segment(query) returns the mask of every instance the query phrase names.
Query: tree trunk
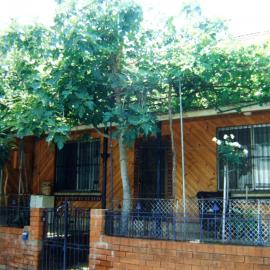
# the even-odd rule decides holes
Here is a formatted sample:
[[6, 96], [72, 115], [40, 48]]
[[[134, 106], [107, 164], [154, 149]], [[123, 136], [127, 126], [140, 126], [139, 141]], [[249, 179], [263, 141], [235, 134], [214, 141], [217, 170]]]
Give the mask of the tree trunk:
[[119, 150], [120, 156], [119, 154], [120, 162], [120, 166], [122, 182], [123, 192], [123, 202], [122, 211], [125, 212], [129, 212], [131, 209], [131, 195], [130, 184], [128, 175], [127, 162], [127, 158], [126, 149], [125, 145], [123, 141], [123, 132], [122, 132], [119, 137], [118, 142], [119, 146]]
[[172, 111], [172, 102], [171, 91], [171, 87], [169, 90], [169, 97], [168, 95], [169, 104], [168, 108], [169, 114], [169, 124], [171, 140], [172, 158], [172, 194], [173, 198], [175, 198], [176, 188], [176, 153], [174, 135], [173, 128]]
[[129, 177], [128, 178], [127, 161], [126, 148], [123, 141], [123, 132], [122, 132], [119, 137], [118, 141], [119, 145], [119, 149], [120, 155], [119, 154], [120, 160], [120, 167], [122, 183], [123, 191], [123, 200], [121, 218], [121, 226], [120, 231], [123, 236], [127, 236], [128, 230], [129, 219], [129, 215], [131, 208], [131, 195]]

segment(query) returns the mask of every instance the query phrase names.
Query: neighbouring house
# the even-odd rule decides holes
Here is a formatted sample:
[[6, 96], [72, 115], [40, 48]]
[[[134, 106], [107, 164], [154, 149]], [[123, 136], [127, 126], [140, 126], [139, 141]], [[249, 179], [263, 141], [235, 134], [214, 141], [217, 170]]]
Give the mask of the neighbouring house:
[[[160, 134], [156, 137], [138, 138], [132, 147], [128, 148], [128, 170], [132, 193], [133, 208], [128, 216], [121, 213], [122, 199], [122, 189], [117, 142], [100, 137], [90, 126], [77, 127], [72, 133], [71, 138], [60, 151], [53, 145], [48, 145], [44, 138], [25, 137], [23, 155], [17, 151], [13, 151], [4, 176], [3, 187], [6, 194], [1, 201], [0, 214], [0, 224], [10, 226], [17, 225], [21, 227], [30, 224], [22, 222], [29, 216], [27, 194], [53, 195], [55, 203], [55, 208], [31, 211], [30, 227], [24, 227], [25, 232], [30, 232], [30, 245], [34, 250], [35, 264], [31, 269], [38, 269], [40, 255], [34, 246], [42, 240], [41, 263], [40, 269], [78, 269], [74, 265], [89, 265], [90, 269], [174, 269], [185, 266], [196, 269], [247, 269], [269, 269], [270, 254], [262, 248], [252, 249], [244, 247], [240, 250], [232, 246], [225, 247], [202, 244], [198, 247], [198, 243], [213, 243], [270, 246], [270, 240], [270, 105], [244, 107], [241, 113], [227, 109], [222, 113], [210, 109], [184, 113], [184, 146], [186, 189], [186, 201], [182, 200], [183, 188], [182, 184], [180, 126], [179, 115], [173, 115], [173, 126], [177, 157], [176, 184], [172, 180], [172, 155], [168, 115], [159, 116]], [[222, 195], [224, 174], [223, 165], [217, 153], [216, 144], [212, 141], [213, 137], [223, 138], [224, 134], [233, 134], [236, 140], [248, 149], [248, 169], [244, 170], [233, 164], [229, 169], [229, 200], [223, 204]], [[14, 242], [6, 237], [7, 232], [15, 239], [22, 231], [4, 230], [0, 225], [0, 237], [7, 246]], [[1, 256], [0, 246], [0, 265], [11, 265], [6, 261], [9, 255]], [[21, 246], [11, 248], [23, 250], [27, 249], [27, 244], [19, 242]], [[109, 208], [105, 213], [94, 209]], [[174, 240], [194, 242], [185, 244]], [[266, 268], [255, 268], [255, 265], [262, 265]], [[18, 189], [24, 194], [17, 197]], [[13, 269], [20, 269], [20, 262]], [[20, 203], [24, 204], [22, 208], [16, 208]], [[8, 206], [14, 207], [8, 212]], [[91, 222], [89, 208], [91, 208]], [[146, 240], [133, 239], [142, 238]]]

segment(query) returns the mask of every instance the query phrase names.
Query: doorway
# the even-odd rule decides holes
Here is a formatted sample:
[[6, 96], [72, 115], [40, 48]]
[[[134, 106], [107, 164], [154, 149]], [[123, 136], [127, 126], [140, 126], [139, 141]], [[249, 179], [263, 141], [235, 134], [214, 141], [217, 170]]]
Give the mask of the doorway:
[[[170, 144], [170, 140], [168, 136], [164, 136], [160, 141], [156, 138], [138, 139], [135, 144], [135, 196], [139, 198], [170, 198], [172, 195], [172, 156]], [[159, 173], [160, 177], [157, 177]]]

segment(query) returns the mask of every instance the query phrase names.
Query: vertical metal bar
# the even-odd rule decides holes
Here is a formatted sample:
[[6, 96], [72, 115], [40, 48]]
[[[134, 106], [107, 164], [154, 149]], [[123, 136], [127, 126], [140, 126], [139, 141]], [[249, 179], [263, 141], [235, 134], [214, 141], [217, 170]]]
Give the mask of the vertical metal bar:
[[260, 200], [257, 200], [258, 206], [257, 210], [258, 212], [258, 225], [257, 223], [258, 227], [258, 244], [261, 245], [263, 244], [263, 237], [262, 232], [263, 234], [262, 227], [262, 220], [261, 207]]
[[186, 190], [185, 185], [186, 187], [185, 174], [185, 159], [184, 136], [184, 130], [183, 119], [183, 115], [182, 96], [182, 90], [181, 79], [179, 79], [179, 100], [180, 118], [180, 124], [181, 142], [181, 154], [182, 172], [182, 196], [183, 210], [184, 218], [186, 215]]
[[114, 196], [113, 192], [114, 194], [113, 177], [113, 152], [112, 135], [112, 123], [110, 123], [110, 155], [109, 153], [110, 157], [110, 205], [111, 203], [110, 207], [113, 211], [114, 207], [113, 202]]
[[78, 142], [77, 145], [77, 152], [76, 167], [76, 190], [79, 190], [80, 182], [81, 178], [80, 180], [81, 167], [80, 152], [80, 142]]
[[204, 223], [204, 202], [203, 198], [201, 201], [200, 199], [198, 200], [199, 204], [199, 212], [201, 208], [201, 213], [199, 214], [200, 220], [200, 241], [202, 241], [202, 239], [203, 235], [202, 235]]
[[20, 160], [19, 165], [19, 173], [18, 190], [18, 200], [17, 205], [19, 208], [21, 195], [22, 194], [25, 192], [22, 192], [24, 188], [23, 187], [23, 169], [24, 149], [24, 142], [22, 138], [19, 143], [19, 156]]
[[158, 148], [157, 168], [157, 172], [156, 187], [156, 198], [161, 198], [161, 156], [162, 152], [161, 149], [161, 145], [162, 127], [162, 122], [159, 122], [158, 126], [159, 128], [159, 130], [157, 134]]
[[254, 169], [256, 165], [255, 164], [255, 159], [254, 155], [255, 151], [255, 147], [254, 132], [254, 127], [251, 126], [250, 129], [250, 141], [251, 139], [250, 145], [251, 143], [250, 147], [250, 151], [251, 165], [252, 170], [251, 171], [251, 176], [252, 190], [255, 190], [256, 188], [256, 180], [255, 171]]
[[64, 237], [63, 254], [63, 270], [66, 270], [67, 262], [67, 243], [68, 227], [68, 202], [69, 201], [65, 200], [64, 205]]
[[232, 222], [231, 213], [232, 205], [231, 207], [231, 203], [230, 199], [228, 203], [229, 213], [229, 233], [228, 231], [229, 235], [229, 238], [228, 236], [230, 242], [232, 239]]
[[224, 243], [225, 239], [225, 235], [226, 217], [227, 197], [227, 187], [229, 174], [228, 173], [229, 168], [228, 167], [228, 162], [226, 162], [226, 165], [224, 167], [224, 176], [223, 193], [223, 205], [222, 222], [222, 240]]
[[[104, 137], [103, 140], [103, 152], [102, 156], [103, 160], [103, 172], [102, 189], [102, 209], [106, 209], [106, 201], [107, 183], [107, 169], [108, 149], [108, 138]], [[108, 134], [108, 130], [106, 128], [105, 133], [106, 134]]]

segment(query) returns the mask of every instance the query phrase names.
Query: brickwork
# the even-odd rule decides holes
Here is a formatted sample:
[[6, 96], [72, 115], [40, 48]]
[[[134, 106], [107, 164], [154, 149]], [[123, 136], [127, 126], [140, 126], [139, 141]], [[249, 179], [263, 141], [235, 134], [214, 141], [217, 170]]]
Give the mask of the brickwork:
[[168, 241], [146, 240], [114, 237], [104, 236], [103, 232], [104, 226], [104, 211], [100, 210], [92, 210], [91, 219], [90, 258], [90, 270], [106, 270], [110, 269], [117, 270], [164, 270], [166, 269], [197, 270], [263, 270], [270, 269], [270, 248], [225, 245], [207, 244]]
[[[42, 235], [42, 209], [32, 209], [31, 211], [30, 226], [23, 229], [15, 228], [4, 227], [0, 227], [0, 270], [37, 270], [40, 256]], [[26, 241], [22, 240], [22, 235], [23, 231], [29, 231], [29, 239]]]

